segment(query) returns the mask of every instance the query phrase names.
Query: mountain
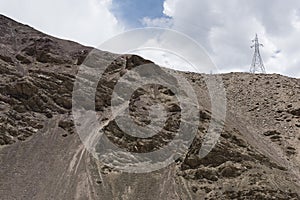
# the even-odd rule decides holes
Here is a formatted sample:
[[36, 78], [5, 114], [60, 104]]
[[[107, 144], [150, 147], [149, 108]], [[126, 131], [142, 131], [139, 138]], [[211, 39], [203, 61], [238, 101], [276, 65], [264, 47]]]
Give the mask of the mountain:
[[[128, 152], [140, 153], [151, 152], [161, 149], [175, 138], [180, 123], [189, 123], [179, 119], [183, 116], [182, 107], [171, 90], [163, 86], [146, 85], [135, 90], [130, 100], [129, 111], [133, 121], [145, 128], [149, 123], [149, 108], [159, 103], [163, 105], [167, 113], [167, 122], [158, 135], [151, 138], [139, 138], [130, 136], [122, 131], [116, 122], [118, 117], [111, 113], [112, 104], [110, 100], [117, 82], [136, 67], [154, 63], [135, 55], [118, 55], [84, 46], [74, 42], [59, 39], [40, 32], [6, 17], [0, 14], [0, 194], [0, 198], [6, 200], [23, 199], [105, 199], [239, 199], [300, 199], [300, 117], [300, 80], [276, 74], [260, 74], [236, 73], [209, 75], [175, 71], [158, 67], [152, 73], [162, 74], [168, 72], [185, 77], [197, 95], [199, 105], [195, 111], [199, 114], [198, 128], [194, 137], [186, 152], [168, 166], [152, 172], [144, 173], [128, 173], [100, 161], [93, 153], [101, 150], [102, 146], [95, 146], [94, 152], [86, 148], [86, 140], [78, 132], [78, 126], [84, 127], [84, 134], [91, 135], [90, 125], [85, 124], [85, 118], [77, 125], [75, 112], [91, 111], [88, 87], [93, 79], [94, 68], [87, 66], [91, 54], [96, 53], [100, 68], [107, 66], [96, 86], [95, 103], [95, 111], [101, 122], [101, 129], [109, 140]], [[226, 119], [216, 121], [210, 99], [210, 92], [206, 82], [209, 77], [221, 79], [226, 92]], [[221, 134], [216, 146], [202, 159], [198, 156], [212, 121], [224, 125], [224, 130], [213, 130]], [[118, 152], [111, 152], [111, 163], [118, 162], [125, 164], [130, 158], [127, 153], [123, 155], [124, 160], [117, 160]], [[87, 86], [77, 90], [85, 94], [72, 101], [77, 80]], [[86, 64], [89, 73], [79, 76], [81, 64]], [[117, 100], [125, 93], [117, 94]], [[123, 85], [130, 84], [127, 78]], [[73, 109], [79, 102], [78, 110]]]

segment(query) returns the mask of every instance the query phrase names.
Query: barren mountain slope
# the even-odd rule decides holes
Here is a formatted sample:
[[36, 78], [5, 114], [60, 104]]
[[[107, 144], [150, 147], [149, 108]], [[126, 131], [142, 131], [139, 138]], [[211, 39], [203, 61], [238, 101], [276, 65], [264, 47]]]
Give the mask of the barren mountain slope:
[[[185, 76], [196, 91], [199, 101], [199, 111], [200, 119], [197, 134], [186, 154], [168, 167], [151, 173], [139, 174], [124, 173], [104, 165], [92, 156], [84, 147], [74, 126], [72, 111], [72, 92], [78, 68], [92, 49], [70, 41], [61, 40], [41, 33], [31, 28], [0, 15], [0, 174], [0, 198], [5, 200], [20, 199], [174, 199], [300, 199], [299, 159], [300, 125], [300, 80], [274, 74], [258, 75], [243, 73], [234, 73], [219, 75], [209, 75], [190, 73], [174, 72]], [[129, 107], [133, 121], [143, 126], [149, 123], [147, 109], [157, 103], [162, 103], [168, 112], [168, 119], [162, 131], [150, 140], [132, 137], [121, 131], [110, 113], [110, 96], [118, 80], [136, 66], [152, 62], [133, 55], [122, 55], [113, 61], [106, 70], [98, 85], [95, 101], [97, 114], [100, 118], [106, 136], [120, 147], [130, 152], [144, 152], [157, 150], [172, 141], [177, 130], [181, 112], [180, 106], [174, 95], [167, 87], [157, 87], [158, 92], [153, 96], [153, 86], [149, 85], [138, 89], [132, 97]], [[211, 119], [210, 97], [204, 80], [208, 76], [218, 76], [223, 79], [227, 95], [227, 116], [223, 123], [225, 127], [215, 148], [203, 160], [197, 156]], [[103, 67], [110, 62], [114, 54], [98, 51]], [[90, 101], [90, 99], [82, 97], [82, 102]], [[88, 83], [89, 77], [82, 78]], [[157, 68], [161, 73], [165, 72]]]

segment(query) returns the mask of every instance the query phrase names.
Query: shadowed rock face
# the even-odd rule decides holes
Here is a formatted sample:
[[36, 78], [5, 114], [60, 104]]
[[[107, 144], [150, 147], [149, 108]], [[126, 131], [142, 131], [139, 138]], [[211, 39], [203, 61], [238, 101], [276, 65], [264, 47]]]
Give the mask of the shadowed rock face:
[[[215, 148], [203, 160], [197, 156], [212, 117], [209, 95], [205, 82], [205, 75], [192, 73], [174, 72], [185, 76], [196, 92], [199, 100], [199, 127], [195, 138], [185, 155], [169, 166], [158, 171], [142, 174], [124, 173], [104, 165], [92, 156], [84, 147], [75, 129], [72, 114], [72, 91], [78, 68], [92, 49], [70, 41], [61, 40], [41, 33], [31, 28], [0, 15], [0, 174], [0, 198], [5, 200], [22, 199], [167, 199], [299, 199], [300, 180], [299, 161], [300, 121], [299, 117], [300, 101], [300, 80], [277, 75], [256, 75], [244, 73], [233, 73], [213, 76], [219, 76], [223, 79], [227, 95], [228, 107], [224, 130]], [[158, 103], [162, 104], [167, 112], [167, 118], [164, 128], [156, 135], [149, 139], [136, 138], [128, 135], [121, 130], [110, 113], [111, 95], [118, 79], [137, 66], [152, 62], [135, 55], [122, 55], [113, 61], [106, 70], [98, 84], [95, 100], [96, 111], [104, 125], [103, 129], [106, 136], [119, 147], [131, 152], [141, 153], [157, 150], [172, 141], [180, 123], [181, 109], [178, 100], [168, 88], [162, 86], [148, 85], [137, 90], [133, 94], [129, 104], [130, 116], [140, 127], [149, 125], [149, 108]], [[108, 61], [114, 54], [99, 51], [102, 57]], [[92, 101], [83, 96], [81, 102]], [[82, 109], [91, 109], [83, 105]]]

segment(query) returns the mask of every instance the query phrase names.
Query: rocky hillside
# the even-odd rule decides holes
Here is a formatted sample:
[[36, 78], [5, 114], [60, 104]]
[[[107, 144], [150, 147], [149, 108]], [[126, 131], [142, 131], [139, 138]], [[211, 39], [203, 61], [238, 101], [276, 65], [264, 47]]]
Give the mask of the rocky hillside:
[[[125, 173], [103, 164], [85, 148], [76, 130], [72, 114], [72, 94], [78, 69], [92, 49], [70, 41], [61, 40], [37, 31], [32, 28], [0, 15], [0, 178], [0, 199], [10, 200], [19, 199], [134, 199], [239, 199], [300, 199], [300, 88], [300, 80], [275, 74], [262, 74], [234, 73], [218, 75], [208, 75], [191, 73], [173, 72], [185, 76], [196, 92], [199, 100], [199, 125], [196, 136], [183, 156], [167, 167], [157, 171], [141, 174]], [[133, 120], [140, 126], [149, 125], [149, 108], [158, 103], [162, 104], [167, 112], [166, 124], [158, 134], [150, 138], [137, 138], [124, 133], [116, 123], [116, 116], [110, 115], [110, 98], [114, 88], [120, 78], [137, 66], [152, 62], [135, 55], [122, 55], [110, 62], [115, 55], [108, 52], [97, 51], [102, 59], [100, 65], [110, 63], [99, 82], [95, 99], [95, 108], [103, 126], [103, 130], [108, 139], [129, 152], [141, 153], [158, 150], [173, 140], [180, 123], [181, 109], [178, 101], [167, 87], [147, 85], [135, 91], [130, 101], [129, 110]], [[227, 106], [227, 114], [225, 120], [218, 123], [224, 124], [224, 129], [216, 146], [206, 157], [200, 159], [198, 154], [212, 118], [212, 114], [209, 95], [205, 81], [206, 76], [215, 76], [222, 78], [226, 92]], [[82, 81], [88, 83], [90, 77], [82, 77]], [[87, 102], [91, 99], [82, 97], [81, 102]], [[91, 109], [83, 106], [83, 110]]]

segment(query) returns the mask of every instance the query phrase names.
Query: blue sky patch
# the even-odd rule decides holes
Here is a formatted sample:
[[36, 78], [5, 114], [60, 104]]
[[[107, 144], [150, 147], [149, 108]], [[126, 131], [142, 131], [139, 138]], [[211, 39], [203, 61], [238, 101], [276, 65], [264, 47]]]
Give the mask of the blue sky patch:
[[164, 0], [113, 0], [112, 5], [112, 11], [118, 19], [119, 20], [126, 24], [128, 27], [133, 28], [142, 27], [142, 25], [141, 21], [144, 17], [155, 18], [163, 17], [164, 16], [163, 11], [163, 4]]

